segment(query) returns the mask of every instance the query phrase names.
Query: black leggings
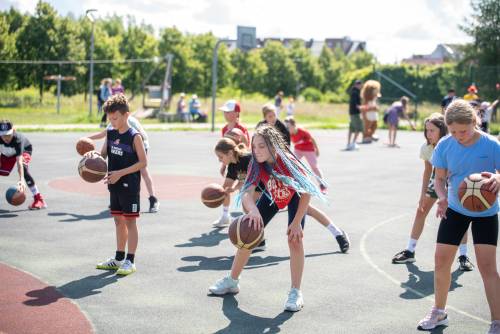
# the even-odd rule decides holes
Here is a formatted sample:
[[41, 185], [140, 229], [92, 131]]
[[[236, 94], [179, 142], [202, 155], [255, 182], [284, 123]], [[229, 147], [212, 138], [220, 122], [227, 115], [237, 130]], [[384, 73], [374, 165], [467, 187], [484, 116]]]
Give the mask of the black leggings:
[[28, 170], [28, 166], [25, 164], [23, 164], [24, 177], [27, 185], [29, 186], [27, 187], [31, 187], [35, 185], [35, 182], [33, 178], [29, 172]]
[[[269, 196], [266, 190], [261, 196], [257, 204], [257, 207], [261, 216], [263, 220], [264, 226], [268, 226], [267, 225], [279, 210], [278, 206], [274, 202], [272, 203], [268, 196]], [[296, 192], [288, 204], [288, 225], [290, 225], [293, 221], [297, 212], [300, 199], [299, 195]], [[304, 229], [305, 221], [305, 214], [301, 221], [302, 230]]]
[[442, 218], [439, 228], [437, 238], [437, 243], [453, 245], [459, 245], [470, 224], [472, 223], [471, 230], [474, 244], [487, 244], [497, 246], [498, 234], [498, 214], [486, 217], [472, 217], [461, 214], [448, 207], [446, 214], [447, 218]]

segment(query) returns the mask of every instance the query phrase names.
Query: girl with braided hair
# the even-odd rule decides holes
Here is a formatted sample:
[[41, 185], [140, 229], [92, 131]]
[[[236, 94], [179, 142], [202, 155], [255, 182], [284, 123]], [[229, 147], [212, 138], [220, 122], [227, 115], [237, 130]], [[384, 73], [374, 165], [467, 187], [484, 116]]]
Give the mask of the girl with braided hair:
[[[294, 312], [303, 309], [303, 298], [300, 289], [304, 265], [303, 231], [306, 213], [312, 196], [324, 197], [317, 185], [311, 180], [318, 177], [298, 160], [288, 148], [279, 132], [273, 126], [263, 125], [257, 129], [252, 139], [252, 157], [245, 181], [237, 198], [237, 202], [241, 202], [248, 211], [247, 215], [253, 228], [259, 230], [265, 227], [280, 209], [288, 207], [288, 228], [287, 232], [290, 255], [291, 288], [284, 306], [285, 310]], [[230, 274], [219, 280], [209, 288], [210, 294], [221, 295], [239, 292], [239, 277], [251, 254], [251, 250], [243, 249], [238, 249], [234, 258]], [[260, 181], [265, 184], [265, 191], [256, 204], [254, 200], [254, 192]]]

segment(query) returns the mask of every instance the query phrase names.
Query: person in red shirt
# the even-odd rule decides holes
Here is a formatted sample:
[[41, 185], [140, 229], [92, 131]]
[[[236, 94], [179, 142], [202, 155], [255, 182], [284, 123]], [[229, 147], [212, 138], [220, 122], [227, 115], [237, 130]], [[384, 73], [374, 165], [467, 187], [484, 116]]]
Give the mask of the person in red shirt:
[[[288, 131], [290, 132], [291, 140], [294, 146], [294, 153], [300, 161], [301, 157], [305, 157], [315, 175], [319, 177], [319, 179], [323, 179], [322, 173], [318, 166], [317, 158], [319, 157], [319, 149], [315, 140], [307, 130], [300, 128], [296, 126], [296, 121], [292, 117], [288, 117], [285, 121], [288, 127]], [[327, 190], [326, 185], [320, 182], [319, 186], [323, 194], [326, 194]]]
[[[291, 288], [284, 306], [285, 310], [294, 312], [302, 309], [303, 305], [302, 293], [300, 289], [304, 266], [303, 231], [306, 213], [312, 196], [324, 197], [317, 186], [310, 180], [316, 176], [304, 165], [297, 160], [288, 148], [279, 132], [273, 126], [263, 125], [256, 129], [252, 141], [252, 157], [245, 182], [236, 201], [241, 199], [244, 207], [248, 210], [247, 216], [253, 228], [259, 230], [265, 227], [281, 208], [288, 208], [288, 225], [287, 234], [290, 256]], [[239, 292], [239, 277], [251, 254], [251, 250], [241, 248], [236, 251], [230, 274], [219, 280], [208, 289], [211, 294], [220, 295]], [[265, 186], [265, 190], [256, 205], [255, 200], [255, 189], [261, 181]]]

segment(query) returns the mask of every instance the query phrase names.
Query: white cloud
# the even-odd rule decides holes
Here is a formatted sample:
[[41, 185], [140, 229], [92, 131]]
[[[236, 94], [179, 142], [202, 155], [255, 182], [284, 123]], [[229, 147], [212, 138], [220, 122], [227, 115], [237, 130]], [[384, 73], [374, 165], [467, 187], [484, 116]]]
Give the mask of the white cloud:
[[[184, 32], [199, 33], [211, 31], [218, 37], [236, 38], [236, 25], [256, 26], [258, 37], [287, 37], [323, 39], [329, 37], [340, 37], [349, 36], [353, 39], [366, 41], [368, 50], [374, 53], [380, 61], [390, 63], [412, 55], [431, 52], [438, 43], [463, 43], [471, 40], [457, 28], [463, 21], [463, 17], [470, 14], [470, 0], [435, 0], [413, 1], [387, 0], [382, 2], [363, 0], [340, 2], [316, 0], [273, 0], [192, 0], [188, 2], [180, 2], [176, 0], [123, 0], [118, 3], [99, 0], [66, 1], [62, 0], [50, 0], [56, 9], [63, 14], [70, 10], [76, 15], [82, 15], [86, 8], [98, 8], [100, 17], [115, 13], [122, 16], [131, 15], [136, 16], [136, 21], [151, 24], [158, 29], [174, 25]], [[8, 5], [0, 5], [0, 9], [5, 9], [11, 4], [24, 11], [33, 11], [37, 0], [6, 0]]]

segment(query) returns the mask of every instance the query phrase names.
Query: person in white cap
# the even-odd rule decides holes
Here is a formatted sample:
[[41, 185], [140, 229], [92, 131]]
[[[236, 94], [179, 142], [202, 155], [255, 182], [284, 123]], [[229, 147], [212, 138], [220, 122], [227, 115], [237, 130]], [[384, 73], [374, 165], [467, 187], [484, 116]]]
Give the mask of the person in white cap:
[[492, 104], [488, 103], [490, 102], [484, 101], [480, 104], [479, 111], [479, 115], [481, 119], [481, 130], [486, 133], [489, 133], [489, 126], [491, 119], [492, 114], [494, 109], [498, 103], [498, 100], [495, 100]]
[[193, 94], [190, 102], [189, 103], [189, 111], [193, 121], [198, 122], [205, 122], [207, 117], [205, 113], [201, 110], [201, 104], [196, 94]]

